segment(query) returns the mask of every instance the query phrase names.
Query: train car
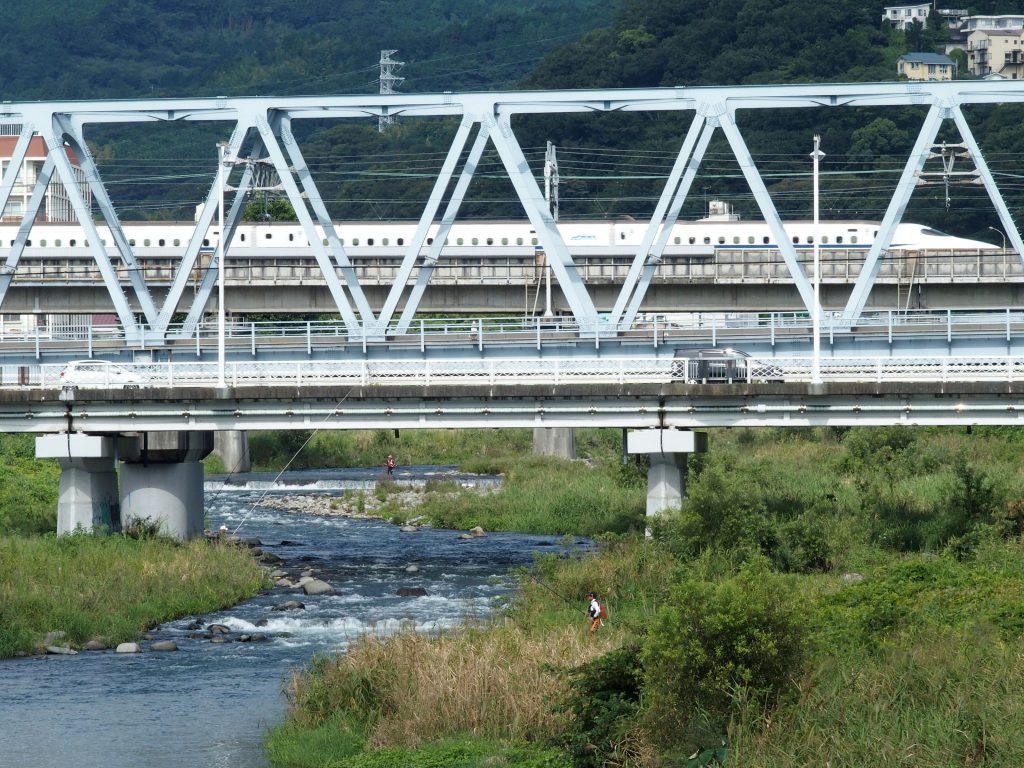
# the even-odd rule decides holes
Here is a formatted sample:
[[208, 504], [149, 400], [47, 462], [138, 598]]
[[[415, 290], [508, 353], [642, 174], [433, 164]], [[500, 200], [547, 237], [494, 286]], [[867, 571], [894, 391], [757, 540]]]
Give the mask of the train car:
[[[727, 204], [715, 200], [710, 216], [696, 221], [676, 222], [666, 242], [669, 253], [711, 256], [715, 250], [730, 249], [778, 248], [772, 230], [764, 221], [741, 221]], [[444, 244], [450, 248], [484, 248], [499, 253], [504, 248], [520, 251], [540, 247], [540, 240], [529, 221], [470, 220], [453, 224]], [[560, 221], [557, 226], [570, 252], [627, 251], [641, 244], [648, 224], [638, 221]], [[812, 221], [799, 220], [782, 222], [788, 236], [796, 249], [814, 248], [816, 236], [821, 248], [868, 249], [879, 232], [880, 223], [866, 220], [822, 220], [816, 229]], [[343, 246], [360, 254], [384, 250], [399, 254], [413, 239], [418, 226], [412, 222], [360, 222], [337, 222], [335, 230]], [[270, 247], [308, 249], [309, 243], [303, 226], [290, 222], [245, 223], [238, 225], [230, 247], [234, 251]], [[889, 248], [907, 250], [991, 250], [999, 247], [982, 241], [958, 237], [917, 223], [899, 223]], [[123, 231], [131, 246], [142, 249], [183, 249], [192, 235], [193, 222], [131, 222], [123, 224]], [[69, 223], [40, 223], [32, 228], [27, 247], [88, 252], [88, 240], [81, 226]], [[0, 225], [0, 242], [5, 246], [14, 245], [18, 224]], [[202, 245], [215, 248], [219, 232], [212, 226]], [[104, 245], [114, 245], [107, 227], [98, 227]], [[432, 245], [439, 227], [435, 224], [429, 228], [425, 246]], [[323, 240], [323, 232], [317, 227], [317, 235]]]

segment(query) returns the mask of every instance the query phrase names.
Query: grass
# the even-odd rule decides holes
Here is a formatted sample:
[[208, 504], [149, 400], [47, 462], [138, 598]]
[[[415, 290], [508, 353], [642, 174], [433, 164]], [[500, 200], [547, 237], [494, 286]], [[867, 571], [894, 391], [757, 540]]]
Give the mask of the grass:
[[144, 629], [183, 615], [205, 613], [237, 603], [257, 592], [263, 585], [264, 573], [245, 549], [213, 545], [200, 539], [184, 545], [165, 539], [134, 540], [118, 536], [77, 535], [60, 537], [0, 537], [0, 658], [37, 649], [43, 636], [50, 631], [64, 631], [68, 642], [77, 647], [94, 638], [111, 645], [137, 638]]
[[288, 691], [294, 706], [291, 722], [275, 731], [268, 740], [268, 749], [276, 764], [299, 766], [307, 764], [299, 760], [291, 763], [288, 757], [314, 748], [322, 754], [339, 754], [362, 742], [372, 748], [416, 748], [433, 741], [439, 735], [540, 744], [560, 733], [566, 714], [550, 705], [565, 688], [564, 678], [558, 673], [609, 650], [615, 642], [609, 633], [595, 639], [589, 636], [582, 620], [570, 625], [532, 634], [515, 625], [498, 625], [488, 629], [476, 627], [434, 638], [407, 632], [386, 640], [368, 636], [348, 649], [347, 655], [317, 660], [311, 669], [294, 677]]
[[[691, 500], [704, 499], [706, 531], [727, 531], [741, 519], [737, 532], [754, 538], [705, 540], [692, 550], [670, 536], [653, 540], [634, 535], [603, 537], [597, 551], [585, 557], [539, 556], [500, 627], [434, 639], [412, 636], [369, 642], [350, 657], [323, 660], [294, 681], [289, 721], [269, 739], [274, 765], [299, 767], [282, 750], [309, 735], [346, 748], [346, 756], [308, 765], [429, 765], [433, 764], [505, 765], [509, 744], [545, 749], [579, 743], [576, 721], [566, 716], [566, 670], [630, 640], [643, 646], [659, 612], [674, 599], [674, 584], [731, 580], [742, 563], [794, 545], [783, 537], [795, 524], [815, 523], [830, 549], [826, 565], [781, 556], [768, 562], [797, 567], [785, 580], [792, 604], [801, 606], [806, 650], [801, 667], [769, 703], [740, 686], [727, 692], [731, 715], [720, 734], [728, 739], [726, 764], [771, 768], [813, 765], [1024, 766], [1024, 704], [1016, 693], [1024, 684], [1024, 537], [973, 512], [974, 538], [923, 552], [895, 552], [877, 538], [871, 488], [895, 489], [929, 525], [947, 515], [958, 490], [958, 457], [963, 457], [976, 476], [992, 486], [995, 511], [1016, 509], [1024, 495], [1019, 431], [974, 429], [862, 430], [774, 430], [715, 431], [710, 455], [691, 461]], [[614, 441], [596, 440], [597, 467], [522, 458], [508, 464], [503, 490], [474, 500], [461, 494], [438, 499], [430, 514], [453, 525], [512, 529], [617, 530], [621, 520], [642, 521], [643, 491], [615, 469]], [[576, 765], [687, 765], [697, 731], [680, 722], [676, 744], [646, 716], [654, 690], [645, 689], [636, 706], [639, 714], [601, 722], [617, 710], [596, 707], [598, 722], [613, 739], [612, 752], [598, 756], [574, 752]], [[581, 630], [583, 595], [594, 588], [611, 611], [598, 643], [588, 646]], [[864, 580], [843, 578], [855, 570]]]
[[501, 488], [493, 493], [482, 494], [466, 491], [459, 493], [428, 493], [418, 511], [438, 527], [465, 529], [480, 526], [487, 530], [516, 531], [526, 533], [559, 535], [574, 534], [588, 536], [604, 532], [621, 532], [643, 528], [645, 509], [645, 489], [636, 485], [625, 485], [619, 480], [617, 468], [604, 465], [590, 467], [580, 462], [570, 462], [556, 458], [527, 456], [508, 461]]

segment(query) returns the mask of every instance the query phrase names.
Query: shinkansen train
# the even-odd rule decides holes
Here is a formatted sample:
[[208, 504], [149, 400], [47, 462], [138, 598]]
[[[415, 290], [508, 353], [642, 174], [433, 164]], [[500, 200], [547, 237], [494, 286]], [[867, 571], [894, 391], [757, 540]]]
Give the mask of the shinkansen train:
[[[741, 221], [725, 203], [715, 202], [707, 219], [676, 222], [666, 244], [666, 252], [687, 255], [712, 255], [715, 250], [732, 249], [777, 248], [777, 244], [769, 226], [763, 221]], [[626, 253], [640, 245], [647, 229], [644, 221], [560, 221], [557, 227], [570, 251], [597, 253]], [[453, 224], [446, 238], [446, 248], [485, 248], [489, 252], [540, 247], [540, 239], [528, 221], [474, 220]], [[816, 226], [810, 221], [786, 221], [783, 228], [797, 249], [813, 248], [816, 235], [822, 249], [868, 249], [879, 232], [879, 223], [865, 220], [827, 220]], [[343, 247], [359, 253], [399, 253], [413, 237], [418, 226], [413, 222], [361, 222], [339, 222], [334, 227]], [[246, 223], [236, 228], [229, 251], [265, 248], [309, 248], [305, 230], [297, 223]], [[920, 224], [900, 223], [888, 248], [917, 251], [991, 250], [1000, 248], [990, 243], [954, 236]], [[135, 249], [183, 249], [191, 236], [195, 224], [182, 222], [123, 223], [124, 234]], [[80, 225], [51, 223], [34, 225], [26, 247], [61, 250], [89, 248]], [[17, 224], [0, 225], [0, 243], [12, 245], [18, 228]], [[216, 247], [219, 233], [214, 225], [203, 240], [203, 246]], [[112, 246], [108, 228], [98, 227], [105, 245]], [[432, 245], [438, 229], [436, 224], [429, 229], [426, 245]]]

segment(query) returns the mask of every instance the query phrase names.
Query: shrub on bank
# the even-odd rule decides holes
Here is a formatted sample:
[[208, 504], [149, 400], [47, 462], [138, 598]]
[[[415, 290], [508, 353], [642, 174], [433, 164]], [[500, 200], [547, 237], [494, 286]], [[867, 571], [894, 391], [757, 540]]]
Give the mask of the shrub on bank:
[[38, 534], [56, 531], [56, 508], [59, 468], [55, 460], [39, 460], [34, 457], [34, 437], [30, 435], [0, 434], [0, 534]]

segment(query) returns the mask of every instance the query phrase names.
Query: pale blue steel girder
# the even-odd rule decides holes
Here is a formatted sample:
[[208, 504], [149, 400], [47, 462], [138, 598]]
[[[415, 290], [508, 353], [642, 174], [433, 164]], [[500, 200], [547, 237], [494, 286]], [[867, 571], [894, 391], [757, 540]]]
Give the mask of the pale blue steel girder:
[[[572, 261], [557, 253], [565, 244], [544, 225], [537, 227], [536, 182], [523, 184], [523, 169], [514, 158], [519, 146], [509, 154], [507, 144], [512, 134], [509, 121], [512, 114], [573, 113], [621, 111], [694, 111], [702, 115], [724, 114], [722, 121], [735, 151], [739, 132], [730, 120], [739, 109], [899, 106], [940, 104], [951, 111], [963, 104], [1024, 102], [1024, 83], [1017, 81], [955, 81], [915, 83], [802, 84], [798, 85], [684, 87], [531, 92], [521, 91], [487, 93], [360, 95], [297, 97], [257, 97], [32, 103], [0, 104], [0, 124], [50, 125], [56, 115], [69, 115], [75, 124], [162, 121], [236, 121], [254, 113], [269, 116], [274, 110], [295, 120], [352, 117], [374, 117], [384, 114], [415, 116], [483, 116], [494, 125], [508, 126], [495, 143], [524, 205], [552, 259], [551, 264], [579, 321], [594, 317], [591, 299], [572, 276], [576, 274]], [[770, 201], [754, 166], [748, 163], [744, 170], [762, 208]], [[104, 277], [119, 314], [124, 316], [127, 305], [122, 292]], [[1003, 209], [998, 212], [1009, 237], [1019, 251], [1020, 238]], [[871, 281], [866, 278], [851, 309], [862, 307]], [[806, 276], [799, 270], [793, 272], [805, 301]], [[157, 325], [166, 326], [170, 306], [164, 304]], [[778, 216], [765, 215], [774, 232], [779, 226]], [[792, 249], [783, 243], [782, 252], [789, 263]], [[60, 177], [68, 175], [57, 158]], [[999, 194], [992, 195], [1000, 210]], [[184, 265], [183, 274], [191, 271], [191, 265]], [[634, 299], [643, 291], [633, 290]]]
[[[381, 327], [386, 328], [394, 314], [427, 236], [428, 231], [434, 220], [472, 129], [473, 121], [464, 117], [461, 122], [433, 186], [429, 197], [419, 220], [417, 228], [408, 246], [378, 318]], [[444, 239], [436, 236], [435, 243], [440, 240], [443, 245]], [[415, 297], [417, 305], [419, 297]]]
[[0, 307], [2, 307], [4, 299], [12, 281], [18, 264], [28, 241], [28, 236], [42, 206], [48, 185], [54, 170], [53, 160], [48, 156], [39, 171], [34, 189], [22, 218], [15, 240], [10, 249], [2, 272], [0, 272]]
[[271, 123], [272, 128], [287, 152], [307, 200], [322, 230], [358, 311], [363, 323], [371, 322], [374, 316], [360, 284], [354, 268], [337, 234], [333, 222], [321, 196], [302, 153], [292, 133], [290, 116], [284, 113], [277, 113]]
[[932, 103], [879, 228], [870, 248], [843, 312], [844, 319], [853, 321], [860, 316], [881, 267], [880, 255], [890, 244], [915, 187], [943, 119], [944, 107]]
[[1024, 263], [1024, 242], [1001, 193], [998, 188], [973, 134], [959, 106], [951, 108], [952, 117], [960, 132], [962, 139], [966, 145], [981, 179], [998, 214], [1006, 235], [1018, 256]]
[[342, 317], [351, 333], [360, 326], [335, 271], [333, 263], [317, 232], [307, 206], [295, 182], [294, 177], [267, 119], [258, 114], [253, 116], [256, 127], [264, 147], [279, 176], [282, 185], [304, 230], [307, 240], [310, 244], [326, 285]]
[[82, 194], [66, 151], [62, 115], [54, 114], [50, 122], [41, 131], [47, 147], [48, 156], [65, 187], [70, 202], [89, 242], [90, 249], [126, 334], [134, 340], [139, 335], [140, 329], [126, 295], [121, 286], [92, 217], [91, 211]]
[[571, 311], [582, 328], [591, 327], [597, 333], [597, 315], [596, 310], [555, 222], [535, 176], [528, 164], [511, 127], [508, 117], [495, 117], [488, 115], [483, 118], [490, 132], [491, 139], [507, 171], [547, 257], [547, 261], [556, 277]]
[[[672, 229], [680, 214], [692, 184], [714, 132], [714, 126], [707, 123], [700, 116], [701, 134], [691, 155], [685, 162], [685, 172], [675, 191], [665, 222], [654, 243], [652, 251], [658, 258], [647, 260], [640, 282], [629, 303], [621, 322], [622, 327], [627, 328], [631, 327], [638, 313], [651, 281], [660, 261]], [[695, 118], [694, 125], [698, 124]]]
[[485, 125], [480, 124], [477, 135], [438, 227], [433, 243], [429, 247], [428, 252], [421, 263], [416, 282], [411, 291], [396, 328], [396, 333], [406, 333], [418, 308], [427, 284], [430, 279], [474, 173], [488, 141], [489, 133]]
[[[182, 327], [182, 336], [188, 337], [194, 334], [209, 301], [220, 274], [220, 268], [226, 268], [227, 256], [236, 229], [245, 207], [245, 196], [252, 181], [252, 170], [248, 164], [244, 170], [236, 190], [230, 207], [224, 218], [224, 231], [219, 234], [223, 241], [223, 247], [219, 250], [223, 265], [214, 259], [204, 274]], [[238, 124], [234, 130], [228, 149], [240, 147], [252, 126]], [[220, 203], [218, 185], [215, 179], [210, 195], [217, 195], [210, 206], [215, 212]], [[261, 157], [262, 144], [258, 143], [253, 154], [253, 160]], [[238, 157], [237, 153], [225, 154], [225, 162]]]
[[[662, 251], [651, 251], [656, 236], [662, 228], [670, 229], [674, 222], [665, 220], [670, 201], [675, 198], [679, 182], [704, 123], [704, 117], [698, 114], [692, 122], [667, 179], [638, 249], [610, 314], [610, 323], [618, 324], [635, 286], [646, 265], [660, 261]], [[637, 291], [645, 294], [647, 286], [642, 281]]]
[[[63, 130], [65, 140], [75, 153], [80, 168], [84, 174], [88, 186], [108, 228], [115, 247], [127, 271], [129, 279], [144, 316], [150, 325], [155, 325], [158, 314], [141, 269], [134, 255], [132, 248], [124, 234], [119, 218], [102, 182], [99, 171], [82, 133], [82, 125], [78, 119], [65, 116], [58, 116], [56, 121]], [[104, 251], [102, 240], [98, 244]]]
[[[203, 241], [212, 225], [220, 204], [220, 191], [215, 177], [186, 248], [183, 258], [178, 267], [158, 318], [155, 331], [160, 335], [164, 335], [184, 293], [202, 246]], [[203, 298], [200, 304], [198, 291], [188, 314], [183, 333], [187, 336], [192, 334], [212, 290], [214, 281], [210, 280], [203, 293]], [[228, 143], [226, 152], [229, 157], [238, 157], [250, 127], [236, 124]], [[240, 187], [248, 187], [249, 177], [243, 177], [243, 182]], [[213, 272], [216, 278], [216, 272], [212, 269], [206, 273]], [[205, 274], [202, 284], [207, 282]]]
[[784, 226], [736, 123], [734, 113], [723, 112], [717, 116], [720, 125], [732, 148], [738, 163], [779, 248], [781, 254], [794, 280], [795, 285], [808, 311], [812, 313], [816, 312], [813, 288], [803, 268], [798, 261], [795, 249]]

